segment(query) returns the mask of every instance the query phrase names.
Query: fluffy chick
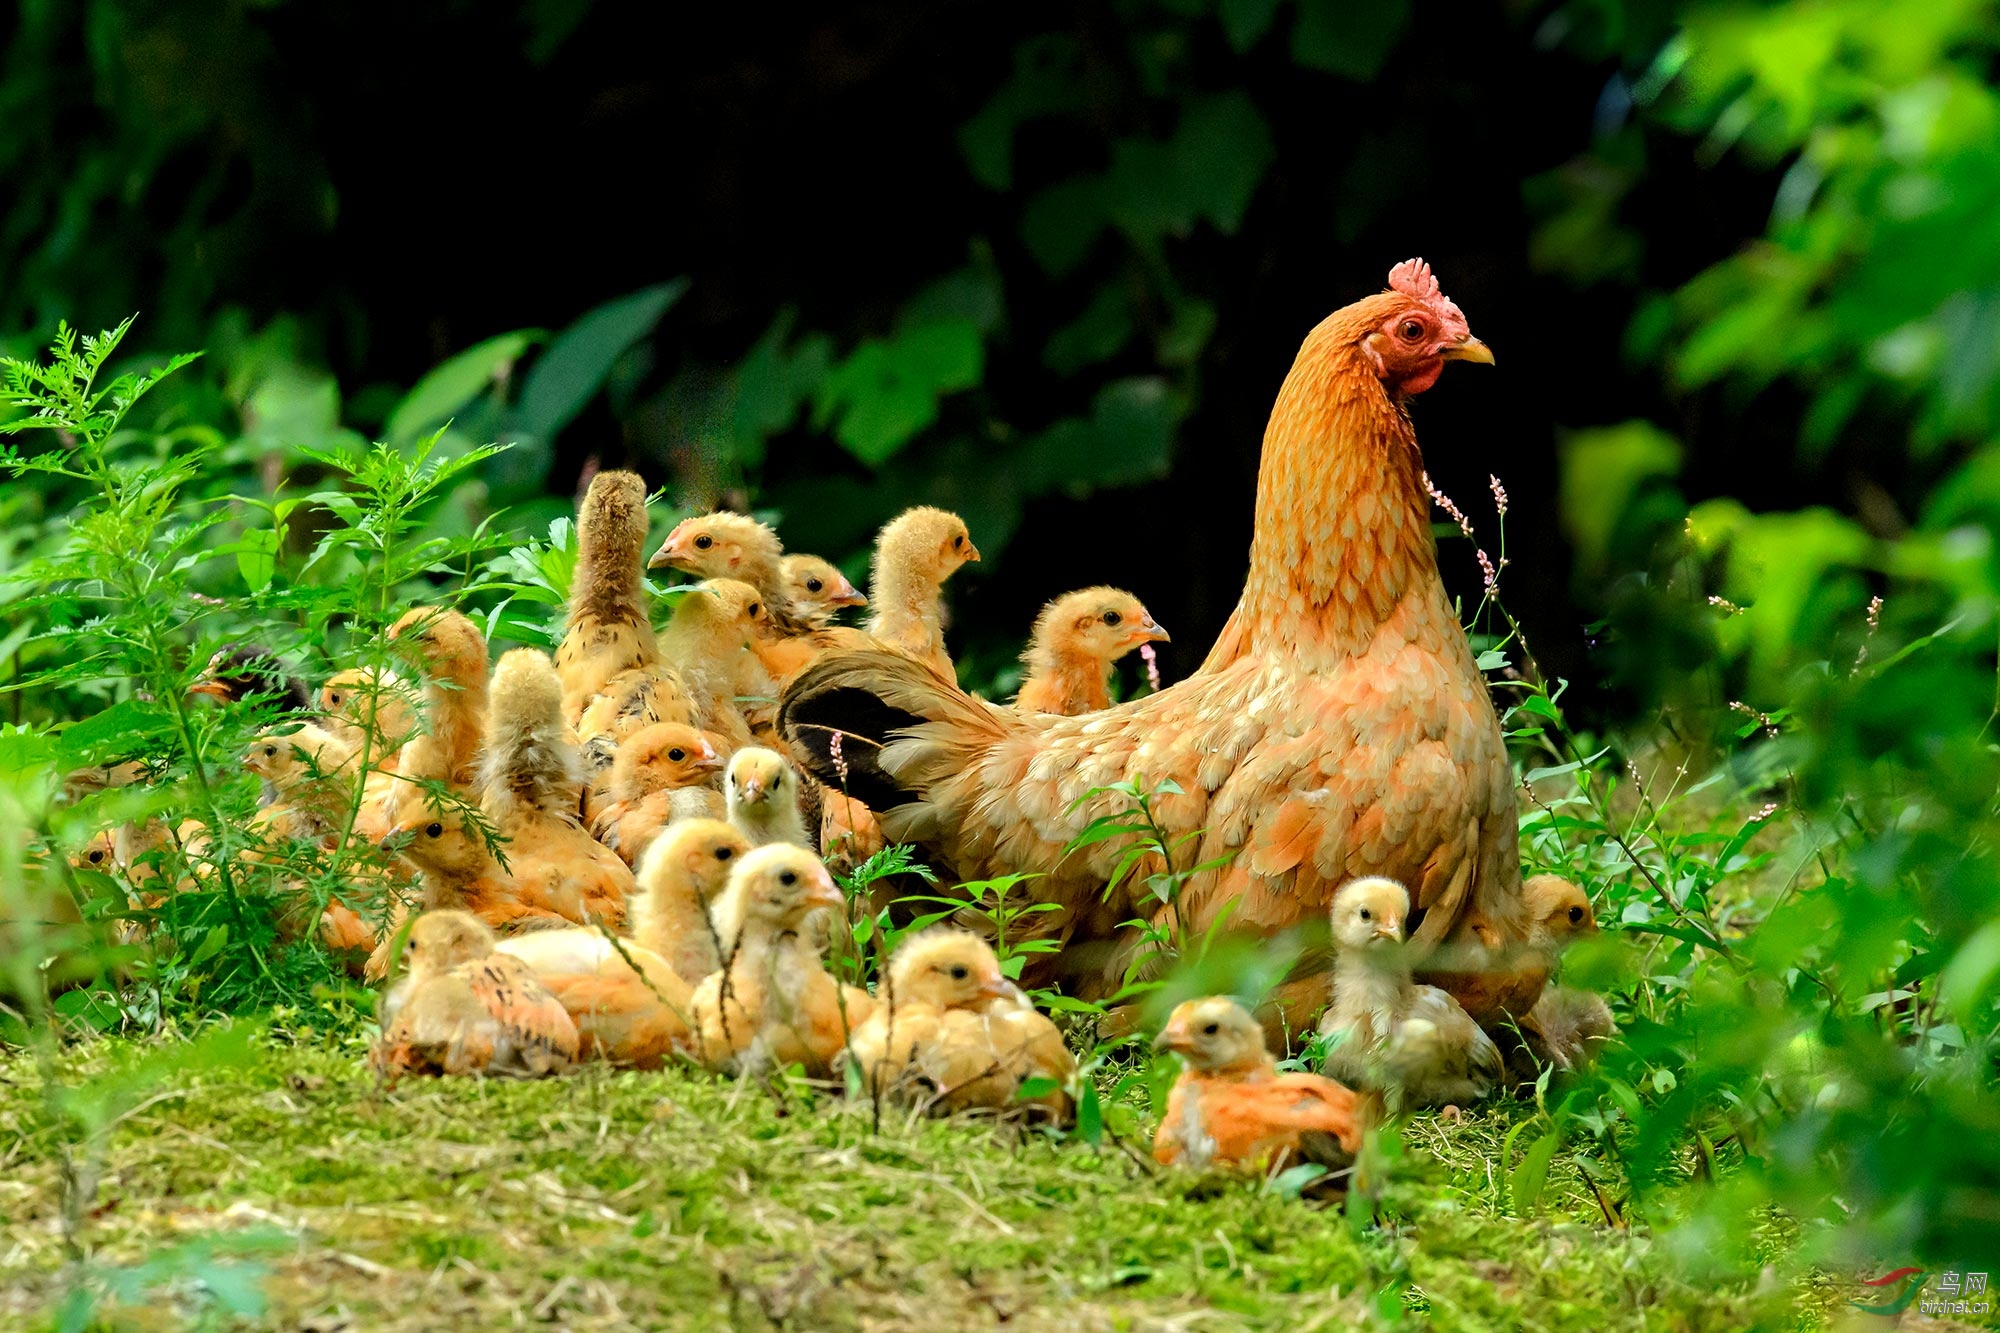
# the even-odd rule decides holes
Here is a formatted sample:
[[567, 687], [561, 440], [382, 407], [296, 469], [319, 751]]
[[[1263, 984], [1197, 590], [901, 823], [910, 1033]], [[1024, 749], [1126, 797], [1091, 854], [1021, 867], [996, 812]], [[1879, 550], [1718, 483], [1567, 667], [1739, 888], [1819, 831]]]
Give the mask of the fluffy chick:
[[365, 668], [342, 671], [329, 678], [318, 693], [318, 705], [324, 717], [321, 725], [364, 757], [369, 770], [394, 772], [400, 749], [415, 735], [417, 714], [415, 690], [392, 669]]
[[405, 745], [398, 761], [398, 772], [406, 777], [441, 781], [468, 790], [475, 781], [488, 704], [488, 653], [484, 636], [469, 618], [456, 611], [418, 607], [406, 613], [388, 631], [389, 639], [407, 648], [423, 670], [422, 731]]
[[666, 565], [704, 580], [731, 579], [755, 588], [768, 607], [774, 622], [786, 633], [798, 633], [811, 627], [794, 615], [783, 562], [783, 545], [774, 529], [752, 517], [728, 511], [717, 511], [683, 520], [672, 531], [649, 562], [654, 567]]
[[782, 755], [759, 746], [738, 750], [730, 759], [723, 779], [727, 818], [755, 847], [781, 842], [811, 848], [799, 804], [800, 783], [797, 773]]
[[867, 630], [875, 638], [927, 663], [946, 678], [955, 680], [954, 668], [944, 645], [942, 586], [963, 564], [981, 559], [960, 516], [934, 507], [914, 507], [889, 522], [878, 535], [871, 578], [872, 615]]
[[645, 481], [633, 472], [604, 470], [593, 477], [578, 512], [577, 557], [563, 638], [555, 653], [555, 665], [563, 687], [562, 715], [570, 725], [577, 726], [586, 706], [621, 672], [655, 665], [661, 658], [644, 599], [641, 563], [648, 524]]
[[1110, 707], [1109, 682], [1114, 662], [1142, 644], [1170, 639], [1134, 595], [1112, 587], [1095, 587], [1068, 594], [1047, 604], [1037, 618], [1023, 660], [1027, 674], [1014, 705], [1023, 711], [1074, 716]]
[[1354, 1086], [1381, 1093], [1393, 1111], [1470, 1102], [1485, 1096], [1501, 1073], [1501, 1057], [1494, 1043], [1449, 993], [1432, 986], [1415, 984], [1403, 946], [1409, 903], [1406, 889], [1394, 880], [1372, 877], [1349, 882], [1335, 896], [1330, 912], [1336, 959], [1332, 1003], [1318, 1030], [1337, 1039], [1326, 1058], [1326, 1072]]
[[[459, 809], [413, 811], [383, 839], [380, 850], [400, 857], [418, 876], [422, 886], [421, 902], [426, 910], [465, 910], [495, 928], [510, 930], [588, 923], [581, 893], [558, 871], [517, 878], [512, 860], [504, 867], [478, 831], [467, 826], [467, 818]], [[384, 958], [371, 959], [371, 975], [380, 975]]]
[[[1517, 1058], [1519, 1051], [1508, 1051], [1510, 1071], [1532, 1080], [1539, 1065], [1550, 1065], [1565, 1071], [1592, 1062], [1605, 1041], [1616, 1032], [1616, 1024], [1602, 995], [1556, 984], [1545, 988], [1527, 1015], [1519, 1021], [1520, 1034], [1534, 1060], [1526, 1063]], [[1528, 878], [1522, 887], [1531, 922], [1531, 943], [1547, 953], [1552, 968], [1561, 951], [1579, 939], [1599, 930], [1589, 898], [1579, 887], [1558, 876], [1544, 874]]]
[[[873, 1013], [854, 1030], [846, 1058], [856, 1060], [865, 1087], [874, 1094], [912, 1101], [928, 1110], [1018, 1112], [1029, 1109], [1064, 1120], [1071, 1110], [1067, 1087], [1076, 1067], [1055, 1026], [1004, 976], [992, 948], [973, 934], [950, 928], [933, 928], [904, 940], [892, 958]], [[1018, 1095], [1022, 1084], [1030, 1078], [1050, 1078], [1058, 1087], [1023, 1101]]]
[[723, 762], [704, 733], [683, 724], [661, 723], [640, 730], [616, 749], [610, 771], [608, 799], [591, 820], [591, 833], [633, 867], [649, 846], [670, 823], [693, 818], [712, 818], [722, 812], [722, 797], [710, 784]]
[[319, 841], [343, 827], [353, 794], [356, 756], [346, 741], [320, 726], [308, 724], [269, 729], [256, 736], [244, 756], [244, 766], [260, 778], [264, 788], [261, 804], [252, 828], [282, 838]]
[[404, 954], [408, 973], [383, 1000], [383, 1031], [371, 1054], [371, 1062], [380, 1075], [392, 1079], [407, 1072], [458, 1075], [476, 1073], [529, 1077], [561, 1072], [578, 1057], [578, 1033], [567, 1013], [521, 960], [494, 953], [494, 935], [485, 925], [464, 912], [432, 912], [419, 917], [412, 926]]
[[695, 819], [672, 826], [649, 849], [637, 867], [638, 892], [631, 905], [634, 940], [665, 959], [682, 978], [698, 983], [721, 968], [720, 938], [712, 913], [726, 891], [732, 871], [752, 847], [736, 828], [717, 819]]
[[866, 993], [836, 983], [805, 936], [807, 920], [814, 912], [839, 908], [843, 901], [826, 868], [809, 851], [778, 843], [751, 851], [740, 859], [715, 916], [727, 957], [723, 968], [696, 988], [692, 1002], [704, 1061], [709, 1067], [754, 1074], [799, 1063], [811, 1077], [825, 1077], [852, 1028], [866, 1021], [873, 1002]]
[[694, 724], [719, 736], [731, 750], [754, 740], [736, 703], [739, 682], [753, 660], [752, 645], [765, 610], [764, 597], [752, 586], [736, 580], [710, 580], [693, 586], [693, 590], [681, 598], [660, 638], [664, 658], [673, 668], [692, 707]]
[[623, 924], [625, 900], [634, 886], [628, 866], [584, 828], [577, 815], [582, 764], [561, 712], [564, 689], [549, 657], [537, 650], [523, 648], [505, 653], [493, 675], [489, 729], [480, 784], [480, 807], [505, 842], [509, 871], [518, 882], [559, 881], [580, 897], [585, 919], [615, 928]]
[[526, 962], [542, 985], [560, 1002], [577, 1028], [580, 1056], [632, 1068], [657, 1069], [676, 1051], [691, 1053], [689, 986], [661, 956], [634, 942], [617, 940], [599, 929], [572, 928], [533, 932], [500, 940], [495, 949]]
[[1362, 1137], [1355, 1092], [1333, 1079], [1307, 1073], [1279, 1074], [1266, 1046], [1263, 1028], [1247, 1010], [1228, 997], [1212, 996], [1179, 1004], [1154, 1042], [1155, 1049], [1175, 1051], [1187, 1064], [1172, 1088], [1153, 1146], [1159, 1162], [1201, 1169], [1216, 1165], [1267, 1171], [1296, 1158], [1336, 1167], [1349, 1165]]
[[820, 557], [807, 554], [785, 555], [779, 563], [784, 591], [792, 617], [812, 630], [825, 630], [843, 608], [867, 606], [867, 600], [837, 567]]

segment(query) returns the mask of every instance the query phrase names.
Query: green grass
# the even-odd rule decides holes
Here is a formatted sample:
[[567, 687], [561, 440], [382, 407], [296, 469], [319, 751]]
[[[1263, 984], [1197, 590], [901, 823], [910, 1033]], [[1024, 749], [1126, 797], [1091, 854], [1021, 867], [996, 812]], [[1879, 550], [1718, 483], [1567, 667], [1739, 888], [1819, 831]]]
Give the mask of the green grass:
[[[1388, 1225], [1355, 1229], [1337, 1206], [1280, 1197], [1252, 1181], [1157, 1172], [1127, 1152], [967, 1122], [886, 1120], [878, 1134], [865, 1108], [723, 1081], [696, 1072], [616, 1073], [599, 1068], [544, 1082], [412, 1081], [386, 1093], [362, 1069], [359, 1037], [262, 1034], [237, 1061], [175, 1071], [143, 1089], [125, 1071], [158, 1057], [160, 1044], [105, 1039], [66, 1053], [58, 1068], [66, 1085], [127, 1088], [136, 1107], [103, 1138], [101, 1181], [81, 1236], [96, 1272], [115, 1275], [151, 1260], [167, 1274], [190, 1253], [212, 1281], [228, 1279], [230, 1262], [263, 1265], [267, 1309], [232, 1325], [195, 1283], [167, 1281], [137, 1303], [99, 1308], [99, 1318], [124, 1327], [488, 1328], [543, 1321], [570, 1328], [1028, 1329], [1410, 1327], [1563, 1330], [1816, 1327], [1824, 1296], [1810, 1288], [1691, 1280], [1646, 1236], [1608, 1227], [1577, 1174], [1559, 1158], [1538, 1219], [1511, 1219], [1497, 1206], [1501, 1143], [1516, 1108], [1501, 1105], [1455, 1124], [1415, 1121]], [[0, 1250], [0, 1328], [44, 1328], [65, 1292], [59, 1151], [32, 1060], [0, 1060]], [[230, 1244], [258, 1250], [244, 1260], [215, 1259]]]

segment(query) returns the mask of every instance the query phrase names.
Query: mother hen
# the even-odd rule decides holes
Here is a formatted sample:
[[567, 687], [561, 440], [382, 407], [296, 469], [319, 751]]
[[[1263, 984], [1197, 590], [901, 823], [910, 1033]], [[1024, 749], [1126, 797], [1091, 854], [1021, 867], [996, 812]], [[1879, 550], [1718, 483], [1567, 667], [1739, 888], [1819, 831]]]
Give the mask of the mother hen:
[[[1405, 402], [1435, 383], [1446, 360], [1493, 361], [1423, 261], [1413, 259], [1393, 268], [1387, 290], [1336, 311], [1310, 333], [1281, 389], [1264, 438], [1249, 574], [1240, 602], [1200, 670], [1163, 692], [1079, 718], [1024, 714], [965, 695], [910, 658], [879, 651], [830, 652], [784, 692], [779, 723], [803, 763], [876, 809], [889, 837], [921, 843], [965, 879], [1035, 871], [1034, 894], [1070, 909], [1054, 916], [1064, 950], [1037, 960], [1044, 976], [1100, 998], [1116, 988], [1132, 943], [1121, 924], [1158, 904], [1101, 892], [1128, 844], [1117, 838], [1063, 854], [1090, 820], [1119, 809], [1122, 797], [1092, 790], [1129, 779], [1179, 786], [1154, 806], [1170, 837], [1196, 832], [1190, 863], [1222, 862], [1189, 882], [1180, 906], [1196, 931], [1216, 921], [1270, 935], [1298, 925], [1322, 930], [1334, 891], [1355, 876], [1386, 875], [1410, 886], [1413, 943], [1425, 949], [1463, 940], [1471, 950], [1523, 940], [1514, 781], [1490, 696], [1438, 576], [1423, 463]], [[1324, 977], [1301, 977], [1279, 993], [1283, 1021], [1297, 1032], [1326, 998]]]

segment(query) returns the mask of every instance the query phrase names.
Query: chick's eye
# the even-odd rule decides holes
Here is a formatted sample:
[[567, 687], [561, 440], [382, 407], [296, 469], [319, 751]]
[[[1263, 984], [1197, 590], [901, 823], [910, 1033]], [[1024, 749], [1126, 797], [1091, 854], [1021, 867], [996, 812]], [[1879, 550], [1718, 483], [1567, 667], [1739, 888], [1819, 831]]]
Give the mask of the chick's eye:
[[337, 693], [330, 693], [327, 697], [329, 704], [333, 707], [339, 707], [342, 701], [342, 696]]
[[1412, 319], [1404, 322], [1400, 330], [1402, 337], [1413, 342], [1422, 337], [1424, 330], [1423, 326], [1419, 321]]
[[277, 751], [275, 746], [268, 745], [264, 747], [263, 752], [267, 757], [274, 757]]
[[425, 832], [428, 837], [435, 839], [441, 837], [444, 830], [443, 825], [439, 822], [432, 822], [426, 827]]
[[731, 859], [733, 855], [733, 849], [729, 847], [720, 847], [714, 852], [715, 858], [719, 861], [727, 861]]
[[809, 578], [806, 585], [808, 590], [813, 593], [818, 593], [823, 591], [824, 586], [823, 581], [817, 578]]
[[696, 549], [705, 551], [711, 549], [714, 544], [714, 540], [711, 536], [704, 534], [696, 537], [693, 543]]
[[962, 965], [957, 965], [950, 968], [950, 975], [955, 980], [963, 980], [967, 978], [968, 974], [968, 969]]
[[759, 615], [761, 611], [761, 607], [759, 603], [753, 602], [747, 606], [747, 614], [752, 617]]
[[1105, 625], [1114, 627], [1119, 625], [1122, 621], [1122, 617], [1120, 613], [1116, 611], [1107, 611], [1102, 615], [1102, 620]]
[[1203, 1031], [1204, 1035], [1215, 1035], [1219, 1033], [1219, 1024], [1214, 1021], [1204, 1026]]
[[1579, 923], [1582, 921], [1584, 914], [1582, 907], [1578, 906], [1572, 906], [1568, 912], [1568, 918], [1573, 923]]
[[104, 852], [100, 849], [91, 851], [88, 855], [88, 860], [93, 864], [99, 864], [103, 860]]
[[797, 881], [797, 877], [795, 873], [791, 871], [785, 871], [780, 874], [779, 879], [781, 883], [787, 886], [795, 885]]
[[684, 749], [676, 747], [669, 750], [668, 755], [669, 760], [676, 763], [684, 761], [686, 757], [686, 753]]
[[961, 549], [965, 540], [963, 535], [953, 537], [951, 545], [955, 549]]
[[1359, 910], [1358, 916], [1362, 920], [1372, 920], [1372, 915], [1369, 909], [1364, 908]]

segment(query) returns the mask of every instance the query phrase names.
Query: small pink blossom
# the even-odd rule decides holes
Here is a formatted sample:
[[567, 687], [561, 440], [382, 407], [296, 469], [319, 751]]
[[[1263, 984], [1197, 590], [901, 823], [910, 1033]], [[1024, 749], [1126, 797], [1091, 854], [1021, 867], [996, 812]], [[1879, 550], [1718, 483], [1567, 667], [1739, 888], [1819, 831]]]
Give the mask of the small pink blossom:
[[1765, 805], [1752, 816], [1753, 822], [1766, 820], [1778, 812], [1780, 807], [1778, 803], [1773, 802]]
[[226, 600], [206, 595], [196, 592], [188, 592], [188, 597], [193, 601], [201, 605], [213, 607], [224, 607], [229, 604]]
[[1474, 539], [1474, 532], [1468, 519], [1462, 510], [1436, 486], [1426, 471], [1422, 475], [1422, 484], [1434, 503], [1453, 520], [1468, 539]]
[[840, 780], [841, 785], [844, 790], [849, 783], [849, 770], [843, 754], [843, 733], [837, 730], [830, 732], [829, 753]]
[[1154, 646], [1150, 643], [1141, 644], [1138, 650], [1145, 665], [1146, 676], [1151, 690], [1158, 692], [1161, 688], [1161, 678]]
[[1497, 475], [1489, 474], [1489, 484], [1494, 500], [1497, 513], [1504, 518], [1508, 508], [1508, 495], [1502, 483]]

